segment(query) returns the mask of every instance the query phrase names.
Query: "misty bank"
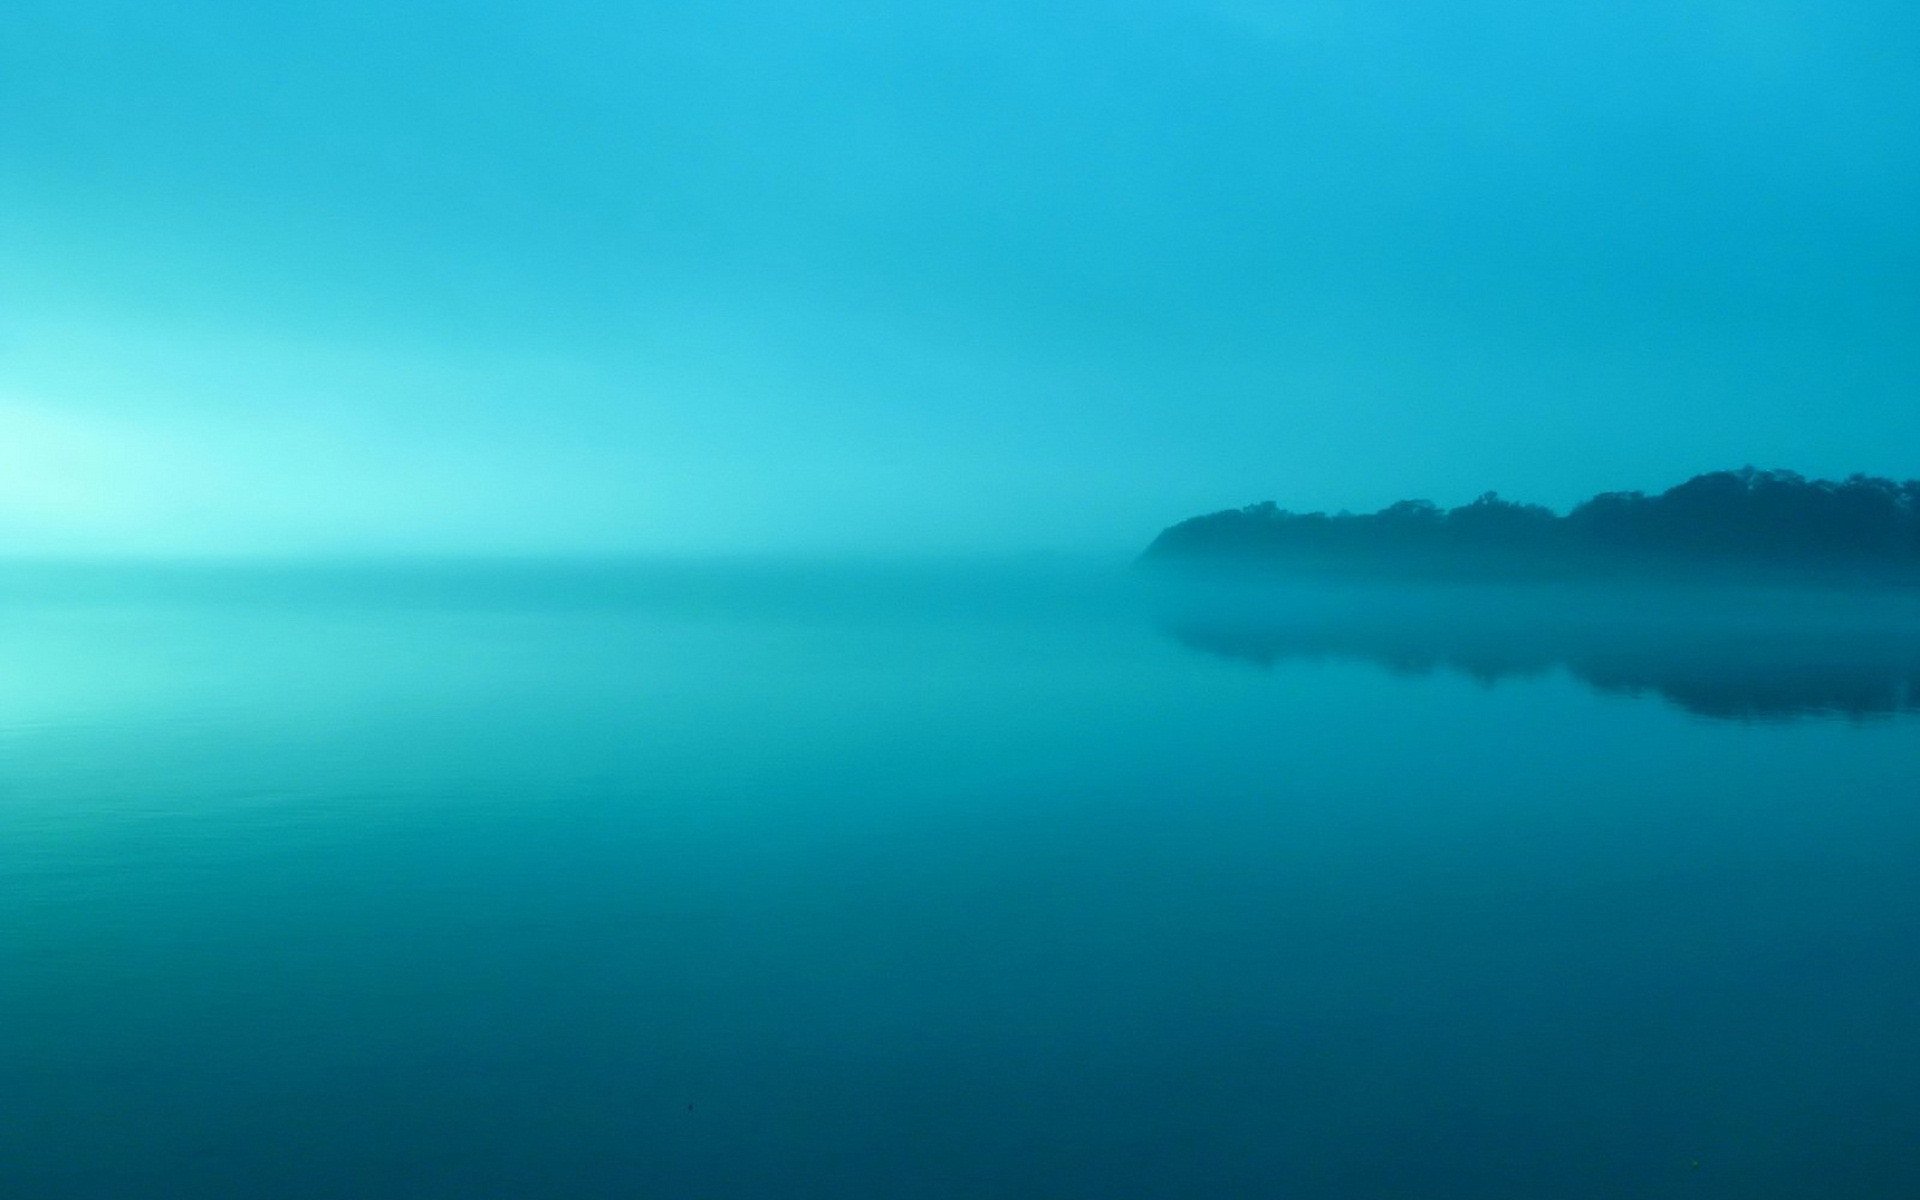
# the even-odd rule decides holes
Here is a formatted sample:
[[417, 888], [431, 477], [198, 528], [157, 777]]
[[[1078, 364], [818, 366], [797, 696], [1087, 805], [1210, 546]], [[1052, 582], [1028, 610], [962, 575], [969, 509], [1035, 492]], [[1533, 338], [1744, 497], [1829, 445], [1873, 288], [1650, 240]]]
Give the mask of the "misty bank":
[[1562, 516], [1542, 506], [1509, 502], [1490, 492], [1450, 511], [1423, 500], [1405, 500], [1374, 513], [1291, 512], [1268, 502], [1191, 518], [1164, 530], [1139, 558], [1142, 566], [1192, 573], [1493, 580], [1632, 578], [1866, 586], [1920, 586], [1920, 482], [1855, 475], [1841, 481], [1811, 480], [1791, 472], [1748, 469], [1702, 474], [1661, 493], [1614, 492], [1597, 495]]

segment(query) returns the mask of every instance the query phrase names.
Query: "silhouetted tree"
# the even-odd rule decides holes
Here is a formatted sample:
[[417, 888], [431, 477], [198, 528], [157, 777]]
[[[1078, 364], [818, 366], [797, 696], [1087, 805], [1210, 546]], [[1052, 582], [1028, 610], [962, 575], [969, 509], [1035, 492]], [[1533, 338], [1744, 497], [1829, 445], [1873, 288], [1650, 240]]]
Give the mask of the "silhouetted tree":
[[1655, 496], [1634, 492], [1603, 492], [1560, 517], [1541, 506], [1511, 503], [1490, 492], [1461, 507], [1445, 511], [1425, 500], [1406, 500], [1372, 514], [1292, 513], [1268, 502], [1187, 520], [1163, 532], [1142, 557], [1149, 562], [1472, 575], [1709, 574], [1920, 581], [1920, 483], [1856, 475], [1837, 482], [1750, 468], [1700, 475]]

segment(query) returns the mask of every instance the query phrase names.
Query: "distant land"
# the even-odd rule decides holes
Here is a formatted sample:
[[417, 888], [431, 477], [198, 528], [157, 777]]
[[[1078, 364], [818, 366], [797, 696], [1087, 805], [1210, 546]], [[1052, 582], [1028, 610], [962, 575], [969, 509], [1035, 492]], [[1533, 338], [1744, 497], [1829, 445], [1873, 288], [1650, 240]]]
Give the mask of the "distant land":
[[1140, 557], [1144, 566], [1216, 573], [1487, 579], [1659, 578], [1783, 582], [1920, 585], [1920, 483], [1857, 475], [1838, 481], [1808, 479], [1791, 471], [1748, 469], [1702, 474], [1656, 495], [1625, 491], [1599, 494], [1562, 516], [1543, 506], [1510, 502], [1490, 492], [1466, 505], [1446, 510], [1422, 499], [1403, 501], [1374, 513], [1294, 513], [1267, 502], [1192, 518], [1164, 530]]

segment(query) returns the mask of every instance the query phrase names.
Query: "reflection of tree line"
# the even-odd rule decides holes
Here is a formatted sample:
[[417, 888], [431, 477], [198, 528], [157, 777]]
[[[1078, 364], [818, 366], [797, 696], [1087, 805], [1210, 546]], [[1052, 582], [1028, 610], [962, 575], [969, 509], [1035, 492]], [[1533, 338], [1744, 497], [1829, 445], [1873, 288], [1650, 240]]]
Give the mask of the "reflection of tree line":
[[1637, 595], [1625, 590], [1530, 597], [1435, 588], [1436, 594], [1277, 596], [1262, 605], [1243, 594], [1224, 604], [1189, 597], [1162, 610], [1161, 625], [1168, 634], [1189, 648], [1266, 666], [1286, 660], [1335, 657], [1371, 660], [1403, 674], [1452, 669], [1486, 681], [1537, 674], [1559, 667], [1602, 692], [1655, 693], [1698, 715], [1735, 719], [1780, 719], [1827, 714], [1858, 717], [1920, 711], [1920, 601], [1855, 605], [1808, 596], [1790, 600], [1717, 592], [1694, 597]]
[[1293, 513], [1269, 503], [1193, 518], [1164, 531], [1144, 554], [1145, 562], [1439, 576], [1720, 575], [1920, 582], [1920, 482], [1857, 476], [1836, 483], [1750, 469], [1702, 475], [1658, 495], [1624, 492], [1599, 494], [1562, 517], [1543, 507], [1507, 502], [1490, 493], [1470, 504], [1446, 511], [1426, 501], [1404, 501], [1372, 514]]

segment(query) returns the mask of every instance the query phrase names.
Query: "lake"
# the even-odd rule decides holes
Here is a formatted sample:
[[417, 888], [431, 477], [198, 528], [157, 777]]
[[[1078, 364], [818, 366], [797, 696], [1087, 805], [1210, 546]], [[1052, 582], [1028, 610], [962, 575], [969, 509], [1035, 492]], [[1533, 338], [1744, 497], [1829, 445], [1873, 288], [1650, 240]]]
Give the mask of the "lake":
[[1097, 566], [997, 563], [990, 566], [622, 565], [14, 568], [0, 575], [0, 1196], [40, 1198], [921, 1197], [1896, 1198], [1920, 1196], [1920, 612], [1906, 600], [1449, 591], [1161, 593]]

